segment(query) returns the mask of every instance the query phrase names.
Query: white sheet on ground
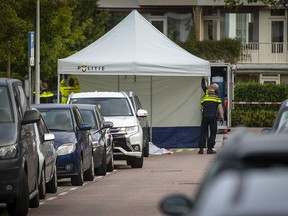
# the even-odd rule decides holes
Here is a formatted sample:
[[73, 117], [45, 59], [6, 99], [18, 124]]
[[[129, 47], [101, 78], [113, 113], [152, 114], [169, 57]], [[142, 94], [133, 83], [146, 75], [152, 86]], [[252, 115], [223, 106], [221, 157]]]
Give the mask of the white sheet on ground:
[[173, 151], [170, 151], [164, 148], [160, 148], [155, 145], [151, 142], [149, 142], [149, 154], [152, 155], [169, 155], [173, 154]]

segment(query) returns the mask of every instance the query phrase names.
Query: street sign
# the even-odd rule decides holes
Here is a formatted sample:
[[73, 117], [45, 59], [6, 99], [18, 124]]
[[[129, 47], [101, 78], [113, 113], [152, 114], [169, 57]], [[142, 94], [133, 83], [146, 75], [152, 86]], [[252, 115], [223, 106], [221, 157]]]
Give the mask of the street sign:
[[28, 37], [29, 38], [28, 45], [28, 52], [29, 66], [34, 66], [34, 32], [29, 32]]

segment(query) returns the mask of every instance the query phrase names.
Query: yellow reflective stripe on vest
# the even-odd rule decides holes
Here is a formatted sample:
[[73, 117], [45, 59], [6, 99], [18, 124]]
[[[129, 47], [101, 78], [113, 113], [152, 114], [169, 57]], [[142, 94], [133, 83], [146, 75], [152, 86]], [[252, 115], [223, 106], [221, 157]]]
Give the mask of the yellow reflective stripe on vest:
[[212, 95], [214, 96], [206, 95], [201, 99], [201, 103], [209, 101], [219, 103], [221, 103], [221, 99], [219, 97]]

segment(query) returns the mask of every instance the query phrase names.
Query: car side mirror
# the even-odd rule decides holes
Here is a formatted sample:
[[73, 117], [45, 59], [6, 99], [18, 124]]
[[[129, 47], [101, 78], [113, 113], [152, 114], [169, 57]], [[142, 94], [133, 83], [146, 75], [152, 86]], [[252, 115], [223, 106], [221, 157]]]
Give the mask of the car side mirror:
[[29, 124], [37, 122], [40, 120], [40, 115], [41, 115], [39, 111], [35, 109], [31, 110], [27, 110], [24, 114], [24, 116], [21, 122], [21, 124], [26, 125], [24, 124]]
[[104, 121], [103, 124], [103, 128], [112, 128], [114, 126], [113, 122], [109, 121]]
[[140, 117], [147, 117], [148, 115], [148, 114], [147, 110], [142, 109], [138, 109], [140, 110], [137, 110], [137, 116]]
[[81, 123], [79, 127], [79, 129], [80, 131], [91, 130], [91, 124], [87, 123], [83, 122], [85, 123]]
[[55, 135], [51, 133], [45, 133], [44, 136], [44, 141], [51, 141], [55, 140]]
[[187, 197], [183, 195], [179, 195], [175, 194], [177, 195], [171, 195], [163, 199], [160, 203], [160, 210], [164, 213], [168, 215], [187, 215], [192, 211], [193, 205], [193, 201]]

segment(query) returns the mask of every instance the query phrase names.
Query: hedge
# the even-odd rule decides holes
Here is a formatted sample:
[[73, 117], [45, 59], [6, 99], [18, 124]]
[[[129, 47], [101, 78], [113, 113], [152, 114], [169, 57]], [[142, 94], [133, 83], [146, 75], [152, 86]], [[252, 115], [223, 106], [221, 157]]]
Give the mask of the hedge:
[[[264, 105], [246, 104], [241, 105], [235, 105], [231, 113], [232, 127], [238, 126], [240, 125], [248, 127], [271, 127], [273, 124], [275, 118], [280, 107], [280, 105], [270, 104], [272, 105]], [[249, 82], [247, 83], [237, 83], [237, 84], [234, 90], [234, 101], [240, 102], [281, 102], [288, 98], [288, 86], [285, 84], [281, 84], [277, 85], [273, 84], [261, 84], [253, 82]]]

